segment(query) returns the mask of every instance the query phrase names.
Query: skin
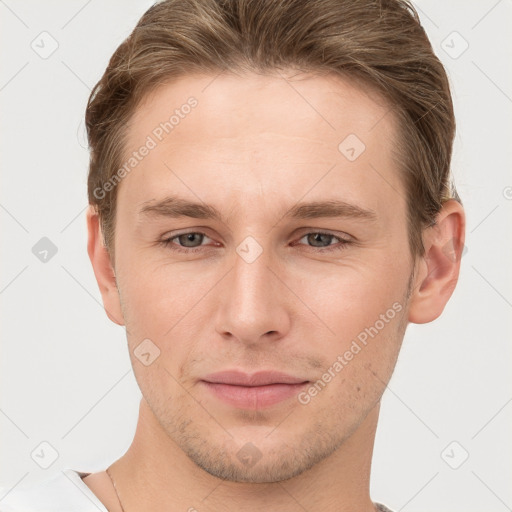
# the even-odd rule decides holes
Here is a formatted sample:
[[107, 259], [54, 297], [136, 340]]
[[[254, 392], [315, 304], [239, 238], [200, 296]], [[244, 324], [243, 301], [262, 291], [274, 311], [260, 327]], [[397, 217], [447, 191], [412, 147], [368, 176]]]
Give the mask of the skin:
[[[408, 321], [423, 324], [440, 316], [457, 283], [465, 225], [464, 210], [454, 199], [446, 202], [437, 219], [437, 225], [424, 231], [425, 257], [412, 259], [408, 244], [404, 188], [392, 154], [396, 120], [380, 96], [338, 77], [305, 75], [299, 80], [286, 75], [223, 75], [216, 76], [189, 76], [159, 87], [137, 110], [128, 130], [127, 154], [141, 146], [154, 128], [193, 95], [199, 103], [119, 184], [114, 263], [103, 245], [98, 218], [92, 206], [87, 213], [88, 251], [107, 313], [113, 322], [126, 326], [131, 360], [143, 396], [135, 438], [127, 453], [109, 467], [125, 511], [233, 511], [374, 511], [369, 492], [370, 467], [381, 396], [393, 372]], [[230, 406], [218, 400], [200, 382], [208, 373], [235, 368], [250, 372], [272, 368], [315, 383], [363, 330], [375, 324], [396, 302], [402, 308], [306, 406], [294, 397], [276, 405], [251, 411]], [[223, 214], [223, 221], [183, 217], [145, 219], [137, 214], [143, 203], [170, 195], [213, 205]], [[285, 219], [284, 214], [298, 202], [329, 200], [343, 200], [375, 212], [375, 221], [351, 218]], [[108, 475], [101, 471], [83, 479], [112, 512], [121, 510]], [[352, 163], [337, 148], [351, 132], [365, 142], [366, 150]], [[147, 337], [159, 348], [160, 356], [147, 367], [134, 354], [134, 349]], [[200, 252], [185, 254], [171, 250], [174, 245], [187, 249], [186, 240], [174, 238], [170, 248], [158, 243], [166, 237], [197, 232], [206, 234], [189, 242], [189, 247], [200, 247]], [[263, 252], [249, 264], [235, 250], [247, 236], [255, 238]], [[252, 466], [242, 464], [235, 455], [247, 442], [255, 445], [262, 457]], [[305, 235], [326, 230], [334, 236], [319, 241]], [[325, 247], [341, 246], [340, 238], [353, 240], [339, 250], [325, 252]], [[453, 242], [456, 257], [447, 257], [445, 247]]]

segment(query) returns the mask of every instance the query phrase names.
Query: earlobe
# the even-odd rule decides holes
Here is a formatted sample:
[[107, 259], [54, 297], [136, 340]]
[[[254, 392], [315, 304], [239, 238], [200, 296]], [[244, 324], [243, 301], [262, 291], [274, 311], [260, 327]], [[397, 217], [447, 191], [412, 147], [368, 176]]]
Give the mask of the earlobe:
[[458, 279], [465, 238], [465, 215], [462, 205], [454, 199], [449, 199], [443, 206], [436, 219], [436, 224], [425, 230], [424, 235], [425, 254], [418, 263], [418, 272], [410, 303], [408, 320], [413, 323], [425, 323], [433, 321], [440, 316], [453, 292], [457, 283]]
[[87, 250], [102, 297], [104, 307], [108, 317], [115, 323], [119, 325], [124, 325], [124, 320], [122, 312], [119, 293], [114, 270], [112, 266], [109, 253], [104, 244], [98, 215], [93, 205], [89, 205], [86, 215], [88, 238]]

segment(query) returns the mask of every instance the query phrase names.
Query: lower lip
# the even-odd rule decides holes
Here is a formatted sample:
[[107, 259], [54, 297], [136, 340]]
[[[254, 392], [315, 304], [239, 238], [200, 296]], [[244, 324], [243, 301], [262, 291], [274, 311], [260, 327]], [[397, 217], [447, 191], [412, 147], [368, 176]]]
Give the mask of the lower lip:
[[308, 383], [306, 382], [298, 384], [274, 384], [249, 387], [232, 385], [202, 381], [206, 386], [216, 397], [229, 404], [240, 408], [249, 409], [258, 409], [276, 404], [297, 395]]

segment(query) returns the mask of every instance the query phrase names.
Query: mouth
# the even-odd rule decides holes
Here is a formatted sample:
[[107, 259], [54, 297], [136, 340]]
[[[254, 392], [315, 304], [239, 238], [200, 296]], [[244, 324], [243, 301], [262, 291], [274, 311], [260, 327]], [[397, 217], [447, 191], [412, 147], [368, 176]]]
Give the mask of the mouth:
[[271, 406], [289, 399], [295, 396], [305, 387], [309, 384], [308, 380], [291, 376], [284, 373], [272, 371], [259, 372], [251, 375], [240, 371], [231, 370], [208, 375], [201, 382], [208, 391], [218, 399], [237, 408], [250, 409], [259, 409]]

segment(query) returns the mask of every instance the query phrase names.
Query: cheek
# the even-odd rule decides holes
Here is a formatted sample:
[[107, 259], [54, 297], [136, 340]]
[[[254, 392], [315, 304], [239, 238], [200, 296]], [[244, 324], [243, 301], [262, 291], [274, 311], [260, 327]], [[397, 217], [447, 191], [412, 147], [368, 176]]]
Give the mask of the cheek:
[[[132, 360], [135, 378], [145, 400], [160, 421], [164, 422], [168, 431], [173, 430], [176, 421], [182, 418], [193, 418], [201, 409], [197, 407], [183, 386], [179, 384], [179, 377], [176, 370], [170, 366], [168, 361], [164, 361], [161, 356], [150, 366], [146, 367], [142, 365], [136, 360]], [[202, 418], [205, 422], [208, 418]]]
[[[192, 282], [190, 276], [169, 265], [166, 269], [141, 261], [136, 264], [126, 259], [120, 272], [119, 287], [123, 305], [123, 312], [126, 325], [128, 342], [134, 370], [141, 389], [173, 389], [174, 378], [181, 380], [183, 376], [182, 364], [189, 356], [195, 341], [201, 337], [197, 335], [198, 326], [204, 325], [204, 312], [200, 306], [200, 300], [205, 294], [202, 286], [194, 286], [195, 281], [199, 282], [202, 278], [197, 277]], [[150, 354], [158, 354], [158, 358], [146, 368], [136, 356], [145, 340], [150, 340], [156, 347], [148, 345]], [[127, 272], [128, 268], [137, 268], [136, 272]]]
[[125, 319], [140, 329], [145, 329], [155, 335], [162, 336], [181, 318], [187, 314], [200, 295], [204, 295], [202, 283], [203, 278], [197, 275], [193, 276], [188, 272], [183, 272], [183, 267], [179, 265], [155, 263], [146, 258], [133, 256], [119, 261], [120, 273], [119, 283], [126, 315]]
[[404, 332], [404, 322], [406, 306], [403, 302], [408, 277], [402, 272], [390, 265], [385, 270], [368, 267], [364, 270], [343, 269], [322, 280], [316, 280], [317, 286], [302, 287], [304, 296], [309, 298], [309, 307], [317, 313], [320, 319], [317, 323], [319, 327], [315, 334], [317, 345], [311, 350], [322, 351], [326, 366], [322, 381], [332, 379], [333, 384], [328, 387], [340, 394], [336, 399], [345, 396], [344, 403], [354, 403], [348, 398], [357, 396], [363, 399], [366, 394], [373, 396], [381, 391], [391, 376], [400, 348]]
[[403, 310], [397, 313], [392, 309], [387, 315], [388, 324], [382, 319], [358, 330], [356, 336], [347, 336], [342, 332], [335, 341], [326, 346], [324, 352], [325, 365], [323, 372], [301, 398], [301, 403], [312, 403], [317, 408], [319, 415], [332, 415], [335, 423], [348, 425], [357, 423], [380, 399], [391, 376], [396, 363], [403, 336]]
[[[386, 320], [393, 319], [398, 311], [406, 306], [402, 303], [407, 279], [403, 272], [392, 266], [383, 267], [368, 265], [362, 268], [352, 267], [338, 267], [328, 273], [315, 275], [314, 280], [310, 277], [300, 281], [300, 287], [295, 288], [297, 294], [318, 318], [316, 324], [323, 332], [321, 338], [338, 339], [343, 343], [355, 337], [366, 328], [372, 326], [384, 315], [388, 312]], [[392, 307], [397, 301], [401, 306]]]

